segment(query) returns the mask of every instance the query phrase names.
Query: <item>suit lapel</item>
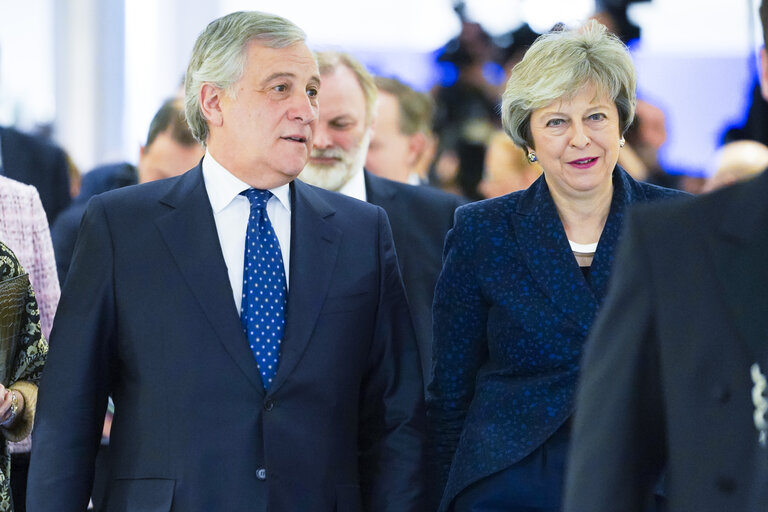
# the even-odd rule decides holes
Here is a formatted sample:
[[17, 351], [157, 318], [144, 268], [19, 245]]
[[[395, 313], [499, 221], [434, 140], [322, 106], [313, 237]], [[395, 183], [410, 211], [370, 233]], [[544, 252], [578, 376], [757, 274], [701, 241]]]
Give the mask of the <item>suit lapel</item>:
[[222, 255], [214, 219], [203, 180], [200, 164], [195, 169], [183, 175], [161, 202], [173, 208], [169, 213], [156, 219], [156, 224], [179, 269], [223, 346], [253, 385], [263, 392], [263, 386], [257, 364], [250, 349], [241, 325], [234, 302], [225, 262]]
[[736, 193], [728, 196], [729, 202], [725, 204], [721, 223], [718, 230], [709, 230], [706, 238], [710, 257], [714, 263], [717, 278], [723, 286], [725, 303], [734, 324], [736, 337], [741, 341], [753, 360], [766, 361], [768, 342], [768, 174], [764, 173], [749, 183], [740, 185]]
[[586, 281], [573, 255], [561, 221], [543, 175], [524, 192], [512, 217], [512, 222], [518, 237], [522, 254], [533, 278], [561, 311], [587, 331], [590, 327], [599, 306], [606, 294], [613, 259], [627, 205], [635, 200], [639, 191], [634, 189], [626, 173], [617, 168], [614, 174], [614, 192], [608, 217], [599, 241], [590, 272], [590, 283]]
[[285, 335], [281, 344], [281, 358], [275, 378], [271, 386], [271, 391], [278, 389], [285, 381], [298, 363], [310, 339], [329, 288], [338, 253], [341, 232], [327, 220], [334, 215], [335, 210], [309, 186], [299, 181], [294, 181], [291, 187], [292, 195], [292, 217], [290, 267], [290, 283], [287, 306]]
[[594, 295], [583, 277], [571, 250], [563, 227], [543, 175], [533, 185], [523, 192], [515, 212], [512, 215], [512, 221], [523, 258], [533, 278], [540, 288], [564, 314], [573, 320], [585, 330], [589, 327], [597, 303]]

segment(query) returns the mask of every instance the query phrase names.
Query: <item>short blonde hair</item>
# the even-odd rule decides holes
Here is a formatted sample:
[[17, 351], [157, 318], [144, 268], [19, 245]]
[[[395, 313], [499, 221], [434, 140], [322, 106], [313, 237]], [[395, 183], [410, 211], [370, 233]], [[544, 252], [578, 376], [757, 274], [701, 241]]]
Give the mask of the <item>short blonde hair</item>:
[[592, 20], [579, 29], [553, 32], [540, 36], [528, 50], [523, 58], [513, 69], [502, 97], [502, 123], [506, 132], [517, 145], [525, 149], [534, 147], [530, 129], [530, 118], [533, 111], [546, 106], [560, 99], [571, 99], [588, 84], [594, 85], [598, 91], [607, 93], [615, 103], [619, 114], [619, 127], [622, 134], [628, 129], [634, 118], [636, 102], [636, 72], [627, 48], [620, 40], [597, 21]]
[[340, 66], [344, 66], [351, 70], [356, 77], [360, 85], [364, 95], [366, 106], [366, 123], [369, 127], [373, 121], [375, 107], [378, 95], [378, 89], [372, 76], [363, 64], [356, 59], [351, 55], [347, 53], [332, 51], [315, 52], [319, 71], [321, 75], [328, 74], [332, 72]]

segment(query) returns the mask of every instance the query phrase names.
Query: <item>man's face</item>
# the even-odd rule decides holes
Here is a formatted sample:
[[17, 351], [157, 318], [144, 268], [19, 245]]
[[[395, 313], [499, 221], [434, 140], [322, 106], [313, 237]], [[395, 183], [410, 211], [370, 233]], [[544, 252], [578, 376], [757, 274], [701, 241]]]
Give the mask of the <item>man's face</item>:
[[370, 138], [370, 124], [366, 117], [366, 102], [362, 88], [353, 72], [345, 66], [341, 65], [322, 77], [321, 115], [315, 133], [313, 148], [308, 164], [300, 176], [303, 181], [330, 190], [338, 191], [364, 164]]
[[394, 95], [380, 90], [378, 99], [376, 120], [366, 162], [366, 169], [379, 176], [393, 180], [407, 182], [412, 167], [418, 156], [412, 148], [411, 138], [400, 131], [400, 109], [398, 100]]
[[315, 59], [304, 43], [297, 43], [285, 48], [273, 49], [252, 41], [247, 50], [247, 59], [244, 74], [233, 86], [231, 91], [224, 91], [209, 86], [210, 98], [206, 100], [205, 85], [202, 99], [204, 112], [207, 106], [210, 132], [208, 146], [211, 155], [228, 170], [244, 181], [255, 187], [265, 189], [283, 185], [293, 180], [306, 164], [312, 145], [312, 138], [318, 115], [317, 95], [320, 83]]
[[138, 166], [139, 181], [142, 183], [175, 176], [184, 172], [197, 165], [204, 153], [202, 146], [195, 144], [191, 146], [184, 146], [173, 140], [169, 130], [157, 135], [150, 146], [141, 148]]

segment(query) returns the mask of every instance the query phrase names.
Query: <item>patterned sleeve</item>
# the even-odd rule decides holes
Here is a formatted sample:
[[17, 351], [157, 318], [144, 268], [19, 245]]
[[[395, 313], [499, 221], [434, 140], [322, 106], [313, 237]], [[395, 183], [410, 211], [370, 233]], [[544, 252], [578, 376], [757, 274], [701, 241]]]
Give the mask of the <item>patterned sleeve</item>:
[[[28, 381], [36, 384], [39, 380], [47, 353], [48, 345], [40, 327], [40, 316], [34, 292], [30, 284], [27, 292], [22, 322], [24, 326], [20, 350], [17, 356], [12, 375], [11, 384], [17, 381]], [[26, 273], [12, 251], [0, 241], [0, 282]]]

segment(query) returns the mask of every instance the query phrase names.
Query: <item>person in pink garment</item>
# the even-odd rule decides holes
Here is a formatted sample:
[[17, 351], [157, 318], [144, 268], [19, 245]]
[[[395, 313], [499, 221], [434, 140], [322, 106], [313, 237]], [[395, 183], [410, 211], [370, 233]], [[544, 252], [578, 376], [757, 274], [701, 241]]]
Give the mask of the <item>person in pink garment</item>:
[[[60, 288], [47, 217], [37, 190], [34, 186], [25, 184], [0, 175], [0, 239], [12, 250], [27, 273], [38, 303], [41, 329], [46, 340], [49, 336], [60, 295]], [[17, 512], [23, 509], [26, 491], [26, 480], [31, 442], [29, 435], [21, 441], [9, 443], [13, 478], [11, 482], [11, 487]]]
[[60, 294], [60, 286], [57, 275], [54, 255], [47, 218], [37, 190], [33, 187], [0, 175], [0, 238], [17, 256], [20, 262], [29, 274], [31, 284], [34, 289], [40, 311], [42, 331], [47, 339], [49, 336]]

